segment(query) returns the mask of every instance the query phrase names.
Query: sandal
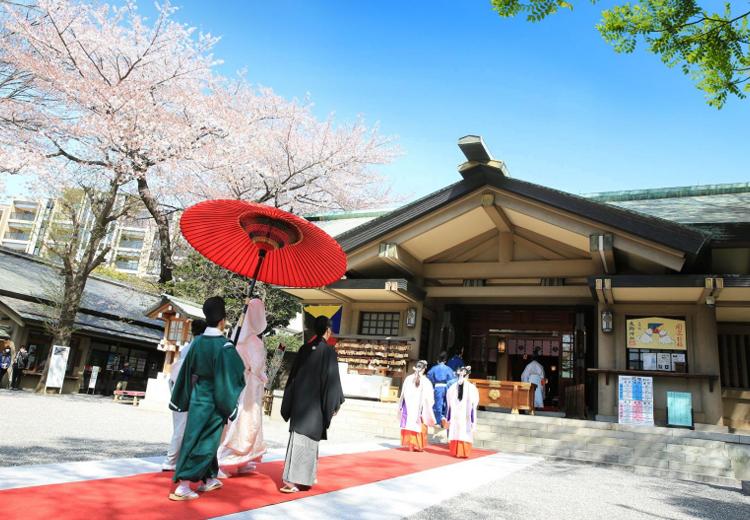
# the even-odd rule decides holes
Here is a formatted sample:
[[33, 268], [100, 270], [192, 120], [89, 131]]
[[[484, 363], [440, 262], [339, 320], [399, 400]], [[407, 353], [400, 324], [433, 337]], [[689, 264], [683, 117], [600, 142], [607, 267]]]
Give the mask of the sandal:
[[191, 491], [188, 493], [184, 494], [170, 493], [168, 499], [175, 501], [184, 501], [196, 499], [200, 497], [195, 491]]
[[289, 494], [291, 493], [295, 493], [300, 492], [300, 489], [296, 486], [292, 485], [292, 486], [288, 485], [284, 485], [281, 489], [280, 487], [280, 492]]

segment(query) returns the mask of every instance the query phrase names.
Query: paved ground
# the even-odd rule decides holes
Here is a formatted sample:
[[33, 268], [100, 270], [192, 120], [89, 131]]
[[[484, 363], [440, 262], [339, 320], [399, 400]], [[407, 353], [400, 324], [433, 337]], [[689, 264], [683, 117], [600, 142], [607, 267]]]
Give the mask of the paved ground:
[[[509, 519], [547, 518], [564, 519], [697, 519], [746, 520], [750, 518], [750, 497], [745, 497], [736, 489], [698, 483], [640, 477], [622, 470], [554, 461], [529, 467], [429, 508], [411, 518], [417, 519], [484, 518]], [[86, 396], [37, 396], [29, 393], [0, 390], [0, 466], [23, 465], [69, 461], [164, 455], [171, 431], [171, 418], [168, 412], [152, 411], [114, 402], [109, 398]], [[265, 434], [271, 448], [283, 447], [287, 436], [285, 424], [267, 423]]]

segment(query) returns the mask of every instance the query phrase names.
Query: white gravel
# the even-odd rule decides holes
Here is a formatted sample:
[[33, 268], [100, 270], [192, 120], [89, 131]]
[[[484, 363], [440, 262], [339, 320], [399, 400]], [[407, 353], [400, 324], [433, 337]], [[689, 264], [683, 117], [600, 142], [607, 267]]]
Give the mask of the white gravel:
[[425, 510], [411, 518], [415, 520], [440, 519], [485, 519], [508, 520], [550, 519], [563, 520], [650, 520], [673, 519], [750, 520], [750, 497], [743, 496], [738, 488], [731, 488], [693, 482], [637, 476], [624, 470], [558, 461], [549, 461], [520, 471], [503, 480], [499, 480]]

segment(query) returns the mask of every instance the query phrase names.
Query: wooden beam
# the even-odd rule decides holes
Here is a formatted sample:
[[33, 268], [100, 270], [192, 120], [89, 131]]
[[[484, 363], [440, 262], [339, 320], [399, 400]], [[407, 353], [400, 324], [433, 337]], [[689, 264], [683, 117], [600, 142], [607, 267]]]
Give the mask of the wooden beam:
[[546, 259], [553, 260], [566, 258], [564, 256], [540, 244], [514, 233], [513, 237], [513, 241], [519, 245], [524, 247], [541, 256]]
[[322, 292], [329, 295], [335, 299], [339, 300], [346, 303], [353, 303], [353, 300], [337, 291], [323, 286], [320, 290]]
[[428, 298], [458, 298], [462, 297], [469, 298], [478, 297], [507, 298], [539, 298], [543, 299], [556, 298], [592, 298], [588, 286], [582, 285], [580, 286], [500, 286], [466, 287], [461, 286], [431, 287], [426, 288]]
[[601, 262], [605, 274], [614, 274], [616, 271], [613, 243], [614, 245], [614, 238], [612, 234], [598, 233], [589, 236], [591, 256]]
[[563, 260], [517, 261], [505, 263], [497, 262], [443, 263], [425, 264], [424, 269], [424, 278], [455, 279], [474, 279], [524, 277], [549, 277], [588, 276], [599, 272], [598, 266], [588, 258], [581, 260]]
[[442, 252], [427, 258], [424, 261], [425, 264], [437, 261], [454, 261], [457, 256], [462, 254], [468, 249], [473, 248], [480, 244], [484, 243], [498, 235], [498, 231], [496, 229], [492, 229], [471, 238]]
[[498, 257], [498, 261], [502, 263], [507, 263], [513, 261], [513, 234], [510, 232], [499, 232]]
[[422, 263], [409, 253], [402, 247], [394, 243], [381, 243], [379, 247], [379, 252], [378, 256], [387, 263], [408, 274], [414, 277], [420, 277], [422, 272]]
[[495, 197], [494, 193], [486, 193], [482, 195], [481, 203], [487, 214], [493, 221], [500, 232], [513, 232], [513, 225], [500, 207], [495, 204]]
[[597, 300], [602, 303], [606, 303], [606, 298], [604, 294], [604, 281], [600, 277], [595, 280], [595, 291], [597, 296]]
[[606, 303], [614, 305], [615, 301], [612, 289], [612, 280], [609, 278], [604, 278], [604, 294]]
[[705, 278], [705, 284], [703, 289], [701, 293], [696, 302], [698, 304], [705, 304], [707, 297], [711, 296], [714, 289], [714, 279], [709, 277]]

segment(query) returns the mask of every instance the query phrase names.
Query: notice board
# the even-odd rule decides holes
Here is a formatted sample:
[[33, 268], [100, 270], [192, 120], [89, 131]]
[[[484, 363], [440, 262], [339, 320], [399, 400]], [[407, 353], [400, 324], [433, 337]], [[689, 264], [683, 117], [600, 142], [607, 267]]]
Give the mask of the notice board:
[[688, 392], [679, 392], [667, 391], [667, 425], [693, 428], [692, 403], [692, 394]]
[[653, 410], [653, 377], [631, 376], [620, 375], [618, 382], [618, 421], [620, 424], [643, 425], [654, 425]]

